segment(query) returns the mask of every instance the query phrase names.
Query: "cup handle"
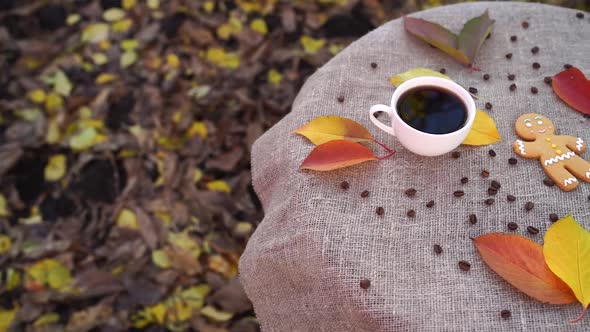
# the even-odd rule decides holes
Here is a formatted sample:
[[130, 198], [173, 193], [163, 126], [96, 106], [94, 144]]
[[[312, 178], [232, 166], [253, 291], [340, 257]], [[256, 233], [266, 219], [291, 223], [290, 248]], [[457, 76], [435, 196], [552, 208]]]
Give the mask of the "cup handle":
[[375, 117], [375, 113], [379, 112], [383, 112], [387, 113], [391, 122], [393, 119], [393, 109], [389, 106], [381, 104], [379, 104], [371, 107], [369, 112], [370, 114], [370, 120], [378, 127], [382, 130], [390, 134], [395, 136], [394, 129], [390, 126], [386, 125], [381, 122]]

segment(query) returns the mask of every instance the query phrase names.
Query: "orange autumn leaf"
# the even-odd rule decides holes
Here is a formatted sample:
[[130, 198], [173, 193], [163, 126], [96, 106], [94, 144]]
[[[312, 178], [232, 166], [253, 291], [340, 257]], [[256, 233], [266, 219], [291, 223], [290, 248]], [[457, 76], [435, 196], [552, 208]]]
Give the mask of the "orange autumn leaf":
[[476, 146], [487, 145], [495, 143], [502, 140], [497, 129], [495, 121], [486, 113], [478, 109], [471, 129], [464, 141], [461, 143], [464, 145], [469, 145]]
[[563, 71], [554, 76], [552, 80], [552, 86], [554, 91], [558, 96], [560, 98], [571, 107], [582, 113], [590, 114], [590, 82], [579, 69], [573, 67]]
[[334, 140], [317, 146], [303, 162], [300, 167], [302, 169], [307, 169], [319, 171], [328, 171], [346, 167], [372, 160], [379, 160], [370, 149], [358, 143], [345, 140]]
[[554, 304], [567, 304], [575, 302], [576, 298], [570, 288], [558, 277], [551, 271], [545, 262], [542, 246], [524, 237], [517, 235], [498, 233], [490, 233], [475, 238], [474, 243], [485, 263], [508, 282], [524, 293], [542, 302]]
[[353, 120], [337, 116], [321, 116], [314, 119], [292, 133], [299, 134], [309, 139], [313, 144], [318, 145], [335, 140], [345, 140], [354, 142], [371, 141], [373, 138], [366, 128]]

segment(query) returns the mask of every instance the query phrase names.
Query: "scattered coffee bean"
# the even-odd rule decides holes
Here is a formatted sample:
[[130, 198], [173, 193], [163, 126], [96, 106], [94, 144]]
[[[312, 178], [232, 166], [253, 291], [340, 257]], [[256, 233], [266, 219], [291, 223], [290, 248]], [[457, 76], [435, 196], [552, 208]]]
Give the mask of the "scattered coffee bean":
[[456, 159], [460, 157], [461, 155], [462, 154], [458, 151], [453, 151], [451, 155], [452, 157]]
[[434, 200], [430, 200], [432, 201], [429, 201], [426, 205], [427, 208], [432, 208], [435, 204]]
[[553, 213], [552, 212], [549, 216], [550, 221], [553, 222], [557, 222], [555, 221], [559, 220], [559, 218], [557, 214]]
[[463, 197], [465, 193], [464, 192], [464, 191], [459, 190], [457, 191], [456, 191], [452, 194], [456, 197]]
[[546, 186], [551, 187], [555, 185], [554, 181], [553, 180], [549, 178], [545, 178], [543, 181], [543, 182]]
[[369, 196], [369, 191], [366, 190], [361, 193], [361, 197], [365, 198]]
[[446, 69], [444, 68], [442, 68], [438, 71], [442, 74], [445, 74], [446, 73]]
[[544, 77], [544, 83], [549, 84], [551, 84], [552, 80], [552, 77], [546, 76], [548, 77]]
[[417, 191], [417, 190], [413, 188], [408, 188], [410, 189], [405, 190], [405, 195], [409, 197], [412, 197], [416, 195]]
[[580, 12], [578, 12], [577, 14], [576, 12], [576, 17], [580, 19], [583, 19], [584, 17], [584, 13]]
[[511, 41], [513, 42], [517, 41], [517, 36], [516, 35], [512, 35], [510, 38]]
[[535, 46], [531, 49], [532, 54], [537, 54], [539, 51], [539, 47]]
[[537, 62], [534, 62], [532, 65], [533, 69], [538, 69], [542, 66]]
[[477, 89], [473, 87], [469, 87], [468, 89], [470, 93], [475, 94], [479, 93], [478, 92], [478, 91]]
[[484, 201], [486, 205], [490, 206], [494, 204], [495, 200], [493, 198], [489, 198]]
[[490, 171], [484, 170], [481, 172], [481, 176], [484, 178], [485, 178], [489, 177], [490, 173], [488, 172]]
[[514, 74], [510, 74], [507, 76], [508, 80], [513, 81], [515, 79], [515, 75]]
[[433, 247], [433, 249], [435, 253], [440, 255], [443, 251], [442, 247], [440, 245], [436, 244]]
[[416, 214], [416, 212], [415, 211], [411, 209], [412, 210], [408, 210], [407, 212], [407, 216], [410, 218], [414, 218]]
[[366, 279], [362, 279], [360, 282], [360, 287], [363, 289], [367, 289], [369, 288], [371, 283], [370, 280]]
[[537, 88], [533, 86], [530, 90], [531, 90], [531, 93], [536, 94], [538, 93], [538, 89]]
[[501, 318], [505, 319], [509, 319], [511, 316], [511, 311], [509, 310], [502, 310], [501, 313]]
[[498, 181], [494, 180], [491, 183], [491, 187], [497, 189], [498, 191], [501, 187], [501, 185]]
[[531, 226], [527, 226], [527, 231], [532, 235], [537, 235], [539, 233], [539, 229], [535, 227]]
[[469, 271], [471, 266], [467, 261], [462, 261], [464, 260], [460, 261], [459, 262], [458, 264], [459, 268], [463, 271]]
[[507, 195], [507, 201], [512, 202], [514, 202], [516, 199], [516, 197], [512, 195], [508, 194], [510, 195]]
[[508, 161], [510, 165], [514, 165], [517, 164], [517, 160], [516, 158], [512, 158], [512, 157], [508, 159]]
[[378, 207], [376, 210], [377, 215], [381, 215], [380, 216], [384, 214], [385, 211], [383, 207]]
[[492, 108], [492, 104], [490, 102], [486, 102], [485, 107], [486, 109], [491, 110]]
[[491, 148], [488, 152], [489, 156], [492, 157], [496, 157], [496, 152], [492, 149]]
[[377, 63], [373, 62], [372, 61], [371, 66], [373, 69], [377, 68]]
[[339, 96], [337, 99], [337, 101], [341, 103], [344, 102], [344, 96]]
[[569, 69], [573, 67], [571, 64], [565, 64], [564, 67], [565, 69]]
[[489, 195], [496, 195], [498, 191], [498, 189], [491, 187], [489, 187], [487, 191]]
[[511, 59], [513, 54], [511, 53], [509, 53], [505, 55], [506, 59]]
[[512, 83], [514, 84], [511, 84], [509, 88], [511, 92], [512, 91], [515, 91], [517, 87], [516, 84]]
[[464, 184], [468, 183], [468, 177], [464, 177], [461, 179], [461, 183]]
[[486, 73], [486, 74], [483, 75], [483, 79], [487, 81], [488, 80], [490, 79], [490, 75]]
[[534, 203], [529, 201], [530, 202], [526, 202], [525, 205], [526, 212], [527, 211], [529, 211], [533, 209], [534, 207]]
[[469, 223], [472, 224], [472, 225], [477, 223], [477, 216], [474, 214], [470, 214], [469, 217]]
[[523, 21], [521, 24], [521, 26], [525, 29], [527, 29], [529, 27], [529, 23], [527, 21]]
[[348, 182], [347, 181], [343, 181], [340, 185], [341, 189], [346, 190], [350, 189], [348, 188], [350, 187]]
[[514, 222], [510, 222], [507, 224], [507, 228], [512, 231], [515, 231], [518, 227], [518, 225]]

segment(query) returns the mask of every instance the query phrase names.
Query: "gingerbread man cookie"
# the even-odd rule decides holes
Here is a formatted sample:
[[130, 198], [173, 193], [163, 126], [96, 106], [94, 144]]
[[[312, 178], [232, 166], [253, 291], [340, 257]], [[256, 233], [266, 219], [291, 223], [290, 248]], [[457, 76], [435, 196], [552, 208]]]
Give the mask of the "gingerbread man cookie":
[[586, 151], [586, 145], [582, 138], [563, 135], [554, 135], [555, 128], [552, 122], [547, 117], [534, 113], [529, 113], [519, 117], [516, 123], [515, 128], [517, 134], [522, 140], [517, 140], [513, 145], [514, 151], [520, 156], [526, 158], [539, 159], [547, 175], [564, 191], [570, 191], [576, 188], [579, 184], [578, 179], [586, 182], [590, 182], [590, 163], [577, 155]]

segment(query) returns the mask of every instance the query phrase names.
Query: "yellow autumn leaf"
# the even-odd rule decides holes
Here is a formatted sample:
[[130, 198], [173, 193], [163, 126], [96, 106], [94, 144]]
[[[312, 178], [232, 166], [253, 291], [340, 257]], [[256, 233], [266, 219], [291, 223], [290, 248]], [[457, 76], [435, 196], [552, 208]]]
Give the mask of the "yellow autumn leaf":
[[263, 35], [266, 35], [268, 32], [268, 28], [264, 20], [260, 18], [256, 19], [254, 19], [250, 24], [250, 28], [255, 31]]
[[164, 250], [160, 249], [152, 251], [153, 252], [151, 256], [153, 264], [163, 269], [166, 269], [171, 267], [172, 266], [170, 261]]
[[443, 78], [451, 80], [449, 76], [439, 73], [441, 72], [436, 71], [426, 68], [421, 67], [417, 67], [411, 69], [407, 71], [396, 75], [390, 78], [390, 82], [397, 87], [406, 81], [418, 77], [431, 76]]
[[0, 193], [0, 217], [6, 217], [10, 215], [6, 199], [3, 194]]
[[11, 249], [12, 245], [12, 241], [10, 237], [6, 236], [7, 235], [0, 234], [0, 255], [1, 255], [7, 252]]
[[139, 47], [139, 41], [136, 39], [126, 39], [121, 41], [120, 46], [123, 50], [127, 51], [131, 51], [134, 50]]
[[169, 67], [173, 69], [175, 69], [179, 67], [180, 65], [180, 61], [179, 57], [175, 54], [168, 54], [166, 58], [166, 62]]
[[8, 268], [6, 271], [6, 282], [5, 286], [7, 291], [10, 291], [20, 286], [21, 282], [21, 278], [20, 273], [16, 270], [12, 268]]
[[98, 84], [104, 84], [109, 83], [115, 80], [117, 77], [116, 75], [108, 73], [103, 73], [99, 75], [98, 75], [95, 81]]
[[206, 55], [206, 59], [211, 63], [220, 67], [231, 69], [237, 69], [240, 65], [240, 59], [238, 54], [234, 52], [226, 52], [222, 48], [212, 47], [207, 50]]
[[107, 51], [111, 46], [111, 44], [109, 40], [106, 39], [101, 41], [98, 44], [100, 49], [104, 51]]
[[122, 54], [120, 60], [120, 65], [123, 69], [128, 67], [134, 64], [137, 60], [138, 56], [136, 52], [131, 50], [132, 51], [127, 51]]
[[590, 305], [590, 233], [575, 221], [575, 219], [570, 215], [555, 222], [547, 231], [544, 238], [544, 244], [543, 251], [546, 262], [550, 269], [554, 273], [571, 288], [578, 300], [584, 308], [582, 314], [578, 319], [582, 319], [586, 311]]
[[203, 173], [201, 169], [197, 168], [195, 168], [193, 172], [193, 181], [196, 183], [200, 181], [203, 177]]
[[69, 141], [69, 145], [73, 150], [80, 151], [87, 149], [96, 144], [104, 142], [107, 138], [103, 135], [98, 133], [96, 129], [92, 127], [87, 127], [82, 129], [79, 133], [71, 137]]
[[45, 100], [45, 108], [49, 113], [53, 113], [59, 109], [61, 109], [64, 105], [63, 97], [55, 92], [50, 92]]
[[36, 89], [29, 91], [27, 94], [28, 99], [35, 103], [40, 104], [44, 102], [46, 98], [46, 94], [44, 90], [40, 89]]
[[208, 134], [208, 131], [207, 126], [204, 122], [200, 121], [195, 121], [189, 128], [186, 133], [186, 137], [189, 138], [195, 135], [195, 134], [199, 134], [202, 138], [206, 138]]
[[314, 119], [298, 129], [292, 132], [308, 138], [313, 144], [318, 145], [335, 140], [346, 140], [354, 142], [372, 141], [373, 138], [366, 128], [354, 121], [350, 119], [337, 116], [321, 116]]
[[160, 5], [160, 1], [158, 0], [147, 0], [147, 6], [151, 9], [153, 10], [158, 9]]
[[207, 188], [212, 191], [224, 192], [229, 193], [231, 192], [231, 188], [229, 186], [226, 181], [220, 180], [215, 180], [208, 183], [207, 184]]
[[329, 50], [332, 55], [335, 55], [341, 51], [344, 47], [344, 45], [340, 44], [333, 44], [329, 46]]
[[233, 317], [233, 313], [218, 310], [211, 306], [205, 306], [201, 311], [201, 315], [210, 319], [216, 322], [225, 322], [229, 320]]
[[326, 41], [323, 39], [316, 39], [312, 37], [305, 35], [301, 37], [300, 38], [300, 42], [303, 47], [305, 52], [309, 54], [314, 54], [318, 52], [325, 44]]
[[41, 317], [37, 318], [33, 324], [34, 327], [38, 327], [58, 322], [60, 318], [59, 314], [52, 312], [39, 316]]
[[61, 154], [57, 154], [49, 158], [48, 164], [46, 166], [44, 172], [45, 180], [49, 182], [54, 182], [59, 180], [65, 175], [66, 171], [66, 159], [65, 155]]
[[497, 129], [495, 121], [486, 113], [478, 109], [475, 116], [474, 122], [471, 129], [466, 138], [462, 143], [464, 145], [469, 145], [476, 146], [487, 145], [495, 143], [501, 141], [500, 135]]
[[83, 29], [81, 37], [81, 42], [98, 43], [107, 39], [109, 34], [110, 29], [108, 24], [104, 23], [95, 23], [89, 25]]
[[125, 11], [119, 8], [114, 7], [106, 10], [103, 14], [103, 19], [108, 22], [111, 22], [118, 21], [124, 18], [126, 14]]
[[119, 214], [116, 221], [117, 225], [117, 226], [125, 228], [134, 229], [138, 229], [138, 224], [136, 214], [131, 210], [127, 208], [123, 208], [119, 213]]
[[93, 53], [91, 56], [92, 61], [98, 66], [104, 65], [104, 64], [108, 62], [108, 58], [104, 53], [98, 52], [97, 53]]
[[267, 75], [267, 81], [274, 85], [278, 85], [281, 83], [282, 79], [282, 74], [276, 70], [274, 69], [270, 69]]
[[112, 28], [114, 32], [121, 33], [127, 32], [130, 29], [133, 24], [133, 20], [129, 18], [126, 18], [112, 23]]
[[215, 1], [206, 1], [203, 5], [203, 9], [204, 9], [206, 13], [212, 13], [215, 8]]
[[67, 17], [66, 22], [66, 24], [69, 26], [71, 26], [79, 22], [81, 18], [82, 17], [78, 14], [71, 14]]
[[122, 5], [123, 9], [129, 9], [133, 8], [136, 4], [136, 0], [122, 0]]
[[17, 308], [13, 308], [12, 310], [3, 310], [0, 306], [0, 332], [7, 332], [11, 326], [13, 321], [16, 316], [17, 312]]
[[47, 258], [37, 262], [25, 269], [27, 274], [27, 279], [32, 280], [41, 285], [45, 285], [58, 290], [63, 290], [71, 283], [72, 279], [69, 271], [65, 266], [55, 259]]

